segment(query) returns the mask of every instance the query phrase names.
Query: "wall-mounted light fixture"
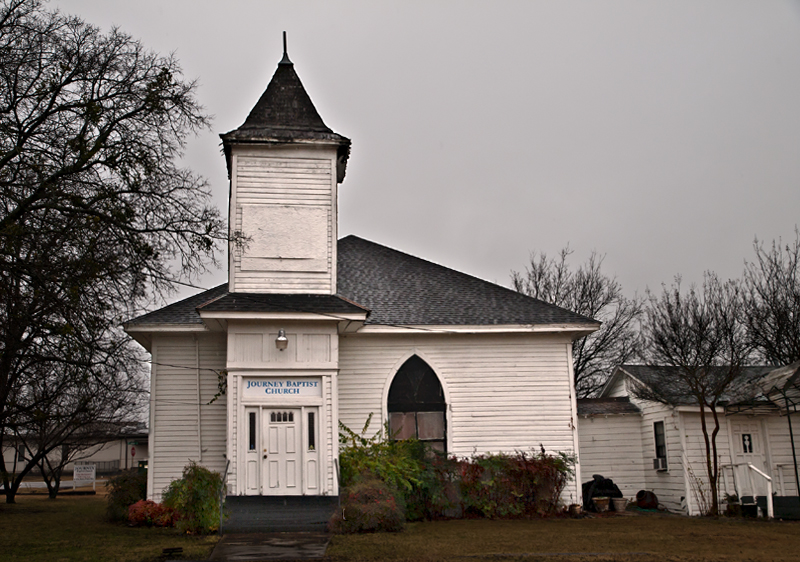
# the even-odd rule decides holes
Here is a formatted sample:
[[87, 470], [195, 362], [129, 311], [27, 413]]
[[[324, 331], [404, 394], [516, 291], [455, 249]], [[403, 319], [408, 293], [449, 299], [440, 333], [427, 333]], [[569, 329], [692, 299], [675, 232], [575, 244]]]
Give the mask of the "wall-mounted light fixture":
[[280, 329], [278, 332], [278, 335], [275, 341], [276, 348], [281, 351], [285, 350], [288, 346], [288, 338], [287, 338], [284, 330]]

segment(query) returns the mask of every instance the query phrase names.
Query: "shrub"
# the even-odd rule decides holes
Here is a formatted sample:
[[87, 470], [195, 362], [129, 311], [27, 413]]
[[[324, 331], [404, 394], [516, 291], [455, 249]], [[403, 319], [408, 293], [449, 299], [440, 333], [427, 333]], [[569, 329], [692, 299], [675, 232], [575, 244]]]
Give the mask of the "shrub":
[[146, 499], [147, 477], [146, 472], [140, 472], [136, 469], [132, 469], [126, 471], [115, 477], [108, 480], [106, 486], [109, 490], [107, 498], [107, 514], [110, 519], [114, 521], [125, 521], [128, 517], [128, 508], [138, 501]]
[[462, 501], [466, 512], [491, 518], [504, 517], [539, 516], [556, 512], [560, 496], [573, 471], [574, 459], [565, 454], [548, 455], [542, 447], [541, 453], [490, 454], [480, 455], [460, 461], [460, 474]]
[[151, 500], [140, 500], [129, 507], [128, 512], [128, 521], [135, 525], [141, 525], [163, 527], [170, 527], [174, 525], [173, 510], [161, 504], [156, 503]]
[[344, 488], [360, 481], [377, 478], [403, 494], [411, 493], [421, 482], [421, 477], [425, 468], [421, 460], [422, 444], [416, 440], [404, 440], [398, 441], [384, 438], [384, 433], [380, 430], [370, 437], [365, 436], [370, 424], [372, 415], [370, 415], [360, 435], [356, 433], [340, 422], [340, 455], [341, 483]]
[[331, 520], [329, 527], [332, 532], [341, 533], [374, 532], [376, 531], [393, 532], [402, 530], [405, 520], [405, 516], [402, 503], [397, 494], [387, 484], [376, 478], [360, 481], [345, 489], [341, 495], [341, 512], [337, 512]]
[[454, 458], [433, 450], [417, 440], [417, 449], [415, 453], [423, 467], [417, 483], [411, 492], [405, 495], [407, 520], [414, 521], [424, 519], [453, 518], [461, 517], [463, 513], [460, 486], [460, 463]]
[[163, 505], [175, 511], [175, 526], [179, 531], [195, 534], [202, 534], [218, 531], [220, 521], [220, 489], [223, 481], [221, 475], [197, 464], [193, 461], [184, 468], [182, 478], [171, 482], [163, 494]]
[[[560, 496], [573, 473], [575, 457], [563, 453], [549, 454], [542, 447], [540, 451], [475, 455], [470, 458], [459, 459], [432, 451], [425, 443], [415, 439], [397, 441], [384, 438], [388, 432], [380, 432], [368, 437], [369, 418], [360, 435], [340, 423], [340, 458], [342, 494], [351, 493], [355, 485], [379, 480], [386, 484], [403, 507], [408, 520], [461, 517], [465, 515], [495, 518], [544, 516], [556, 512]], [[361, 523], [355, 522], [349, 528], [357, 528]], [[366, 525], [367, 530], [382, 530]]]

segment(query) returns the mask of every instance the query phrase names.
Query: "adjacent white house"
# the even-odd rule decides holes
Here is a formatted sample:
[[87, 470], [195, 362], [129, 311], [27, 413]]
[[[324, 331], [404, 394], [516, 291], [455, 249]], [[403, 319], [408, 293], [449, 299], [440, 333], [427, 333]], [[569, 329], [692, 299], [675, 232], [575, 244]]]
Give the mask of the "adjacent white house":
[[[662, 404], [638, 399], [633, 392], [633, 383], [647, 384], [656, 369], [662, 370], [670, 368], [638, 365], [622, 365], [615, 370], [597, 399], [581, 400], [578, 407], [581, 463], [584, 476], [598, 473], [614, 480], [626, 497], [633, 497], [639, 489], [653, 491], [665, 508], [694, 515], [701, 513], [701, 492], [710, 498], [705, 463], [706, 457], [699, 408], [691, 403]], [[794, 404], [783, 407], [778, 400], [769, 400], [768, 387], [773, 389], [773, 367], [751, 367], [744, 375], [760, 381], [751, 394], [729, 402], [718, 410], [722, 423], [717, 439], [719, 461], [722, 466], [719, 493], [722, 500], [725, 494], [744, 496], [766, 496], [768, 482], [746, 465], [751, 464], [771, 478], [774, 493], [780, 496], [798, 496], [793, 438], [792, 419], [785, 414], [794, 412]], [[707, 413], [707, 422], [713, 427], [712, 415]], [[794, 435], [795, 448], [800, 445], [800, 440]], [[799, 365], [790, 373], [797, 373]]]
[[[241, 127], [221, 136], [230, 179], [229, 230], [241, 240], [230, 246], [228, 283], [127, 322], [124, 329], [152, 355], [148, 497], [157, 498], [190, 460], [227, 474], [228, 494], [259, 496], [300, 495], [337, 495], [338, 423], [359, 431], [372, 414], [374, 432], [385, 422], [402, 436], [416, 436], [454, 455], [532, 449], [576, 453], [579, 446], [570, 342], [597, 329], [600, 323], [505, 288], [355, 236], [337, 237], [337, 194], [350, 153], [350, 140], [331, 131], [320, 118], [285, 52], [270, 83]], [[579, 478], [565, 492], [565, 501], [580, 501]], [[221, 382], [227, 386], [225, 394], [213, 401]]]
[[[109, 474], [122, 470], [139, 467], [142, 463], [146, 465], [148, 458], [148, 430], [144, 423], [138, 422], [132, 422], [128, 424], [120, 424], [116, 434], [110, 435], [106, 441], [89, 446], [74, 455], [74, 461], [65, 465], [64, 472], [68, 474], [72, 474], [75, 463], [95, 465], [98, 474]], [[3, 450], [3, 458], [8, 471], [14, 473], [20, 473], [28, 463], [26, 459], [30, 457], [30, 453], [21, 440], [16, 439], [12, 436], [7, 436], [5, 441], [8, 445]], [[62, 450], [58, 449], [47, 456], [53, 461], [58, 462]]]

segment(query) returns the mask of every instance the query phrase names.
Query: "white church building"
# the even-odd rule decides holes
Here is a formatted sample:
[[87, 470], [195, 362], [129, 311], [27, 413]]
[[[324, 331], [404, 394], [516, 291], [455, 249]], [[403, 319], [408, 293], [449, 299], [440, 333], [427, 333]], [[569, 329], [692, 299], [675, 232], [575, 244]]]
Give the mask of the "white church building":
[[[324, 125], [285, 52], [270, 83], [241, 127], [221, 136], [230, 179], [229, 229], [242, 240], [229, 247], [229, 282], [125, 323], [125, 329], [152, 357], [150, 412], [148, 497], [156, 499], [191, 460], [227, 475], [229, 496], [338, 495], [339, 421], [359, 432], [371, 414], [370, 435], [386, 422], [398, 437], [415, 436], [448, 453], [462, 457], [488, 452], [539, 450], [578, 454], [578, 436], [571, 342], [599, 328], [599, 322], [357, 236], [337, 236], [337, 191], [345, 176], [351, 142]], [[565, 502], [580, 500], [579, 472], [564, 494]], [[226, 392], [214, 401], [220, 379], [227, 383]]]

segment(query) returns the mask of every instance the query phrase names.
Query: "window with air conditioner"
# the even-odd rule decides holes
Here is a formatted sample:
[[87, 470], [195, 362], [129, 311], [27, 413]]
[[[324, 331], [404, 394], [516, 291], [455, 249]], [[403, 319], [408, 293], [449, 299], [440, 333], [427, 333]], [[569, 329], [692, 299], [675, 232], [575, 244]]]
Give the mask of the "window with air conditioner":
[[656, 421], [654, 425], [655, 457], [653, 460], [653, 468], [659, 471], [666, 471], [668, 467], [667, 462], [667, 453], [664, 422], [662, 421]]

